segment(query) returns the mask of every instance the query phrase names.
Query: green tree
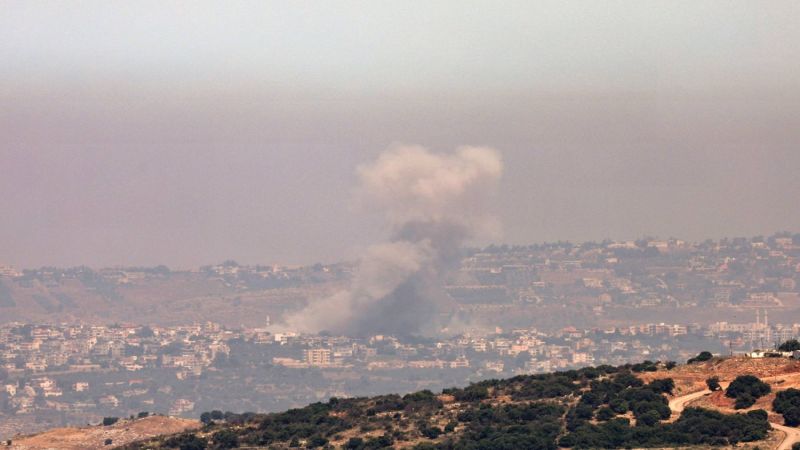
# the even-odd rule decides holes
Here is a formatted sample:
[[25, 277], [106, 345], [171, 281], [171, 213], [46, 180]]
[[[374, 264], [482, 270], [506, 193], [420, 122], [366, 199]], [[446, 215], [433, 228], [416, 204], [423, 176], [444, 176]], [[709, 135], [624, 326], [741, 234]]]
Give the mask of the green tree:
[[735, 408], [740, 409], [746, 408], [753, 405], [758, 398], [767, 394], [771, 391], [770, 386], [762, 381], [757, 377], [752, 375], [739, 375], [728, 387], [725, 394], [727, 397], [736, 399]]
[[103, 426], [109, 426], [114, 424], [118, 422], [119, 418], [117, 417], [104, 417], [102, 423]]
[[702, 362], [707, 361], [713, 358], [713, 356], [710, 352], [706, 351], [701, 351], [698, 355], [694, 357], [689, 359], [686, 364], [692, 364], [696, 362]]
[[782, 343], [777, 349], [784, 352], [788, 352], [800, 350], [800, 342], [796, 339], [791, 339]]
[[615, 417], [616, 413], [612, 409], [608, 407], [603, 407], [596, 412], [595, 416], [598, 421], [607, 421]]
[[736, 409], [744, 409], [752, 406], [757, 399], [748, 393], [743, 393], [736, 397], [734, 407]]
[[212, 439], [216, 448], [221, 449], [229, 449], [238, 447], [238, 437], [234, 431], [225, 429], [217, 432], [212, 435]]
[[786, 425], [789, 426], [796, 426], [800, 425], [800, 390], [793, 388], [788, 389], [777, 393], [772, 405], [775, 412], [782, 414]]

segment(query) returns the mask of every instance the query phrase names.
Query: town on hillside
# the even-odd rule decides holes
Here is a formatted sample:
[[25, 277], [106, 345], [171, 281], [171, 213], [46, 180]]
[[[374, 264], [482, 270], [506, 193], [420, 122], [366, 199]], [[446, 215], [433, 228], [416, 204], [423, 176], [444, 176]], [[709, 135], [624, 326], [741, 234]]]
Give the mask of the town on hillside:
[[[399, 335], [340, 336], [330, 333], [308, 334], [277, 327], [286, 312], [296, 310], [312, 296], [344, 286], [352, 275], [353, 263], [299, 267], [244, 266], [231, 261], [190, 271], [176, 271], [165, 268], [64, 269], [52, 268], [17, 270], [4, 265], [0, 281], [0, 405], [0, 437], [56, 426], [97, 422], [108, 416], [128, 417], [145, 411], [194, 418], [205, 410], [276, 411], [332, 397], [345, 397], [441, 388], [486, 378], [549, 372], [599, 364], [620, 364], [637, 360], [683, 361], [704, 349], [719, 355], [746, 354], [764, 357], [781, 342], [800, 336], [800, 321], [797, 282], [800, 276], [800, 236], [783, 233], [764, 238], [726, 239], [692, 244], [674, 239], [574, 244], [562, 243], [527, 246], [494, 246], [466, 251], [459, 269], [447, 278], [445, 287], [463, 327], [444, 331], [439, 336]], [[131, 323], [121, 314], [134, 310], [148, 311], [160, 321]], [[76, 310], [86, 313], [86, 321], [71, 318]], [[218, 315], [204, 311], [222, 304]], [[164, 292], [167, 302], [152, 293], [156, 289]]]

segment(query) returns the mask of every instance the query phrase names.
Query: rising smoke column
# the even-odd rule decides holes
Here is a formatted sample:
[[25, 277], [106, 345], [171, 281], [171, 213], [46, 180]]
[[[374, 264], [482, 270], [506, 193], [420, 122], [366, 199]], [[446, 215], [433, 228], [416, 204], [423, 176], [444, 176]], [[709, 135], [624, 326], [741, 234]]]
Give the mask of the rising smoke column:
[[370, 246], [362, 256], [350, 289], [311, 303], [304, 309], [288, 317], [286, 323], [290, 329], [306, 332], [332, 331], [338, 334], [355, 335], [384, 334], [435, 334], [446, 323], [441, 314], [449, 309], [450, 301], [443, 288], [443, 276], [459, 264], [462, 247], [469, 239], [493, 233], [497, 230], [496, 222], [486, 211], [487, 202], [504, 169], [498, 151], [483, 147], [462, 147], [450, 154], [437, 154], [417, 146], [396, 146], [382, 153], [375, 162], [360, 166], [357, 171], [359, 182], [356, 193], [358, 205], [384, 215], [391, 234], [390, 241]]

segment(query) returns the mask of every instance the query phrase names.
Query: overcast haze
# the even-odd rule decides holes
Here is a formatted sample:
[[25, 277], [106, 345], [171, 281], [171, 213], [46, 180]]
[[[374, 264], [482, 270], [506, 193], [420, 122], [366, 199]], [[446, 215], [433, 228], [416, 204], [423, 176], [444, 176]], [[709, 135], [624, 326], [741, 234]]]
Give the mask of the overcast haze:
[[310, 263], [351, 258], [368, 244], [386, 237], [380, 219], [352, 207], [357, 165], [371, 161], [394, 143], [418, 144], [443, 153], [463, 145], [488, 146], [501, 152], [505, 167], [493, 211], [502, 222], [504, 243], [531, 243], [552, 240], [632, 239], [646, 235], [692, 239], [755, 235], [800, 228], [800, 2], [752, 2], [435, 2], [57, 2], [5, 1], [0, 10], [0, 262], [25, 267], [45, 265], [156, 265], [190, 267], [232, 259], [247, 263]]

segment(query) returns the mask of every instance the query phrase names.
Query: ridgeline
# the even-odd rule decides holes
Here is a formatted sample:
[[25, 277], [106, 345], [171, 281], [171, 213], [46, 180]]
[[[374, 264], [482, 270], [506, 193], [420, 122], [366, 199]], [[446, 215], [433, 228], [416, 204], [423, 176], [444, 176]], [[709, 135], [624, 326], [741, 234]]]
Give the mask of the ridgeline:
[[[327, 402], [272, 414], [207, 412], [200, 418], [205, 425], [198, 430], [141, 441], [124, 446], [125, 450], [161, 449], [306, 448], [377, 449], [383, 448], [444, 449], [505, 449], [714, 447], [751, 443], [750, 448], [790, 448], [794, 438], [792, 430], [781, 425], [783, 418], [768, 410], [776, 394], [755, 376], [740, 377], [746, 373], [757, 374], [759, 367], [787, 393], [778, 397], [779, 409], [787, 412], [786, 421], [800, 413], [800, 399], [796, 408], [792, 402], [800, 395], [787, 380], [800, 375], [795, 361], [783, 358], [762, 362], [741, 358], [701, 358], [688, 365], [677, 366], [673, 363], [646, 362], [632, 365], [592, 367], [548, 374], [524, 375], [502, 380], [485, 380], [463, 388], [444, 389], [440, 394], [426, 390], [404, 395], [391, 394], [367, 398], [332, 398]], [[725, 375], [722, 385], [736, 387], [727, 392], [718, 384], [709, 383], [716, 391], [707, 390], [705, 381], [718, 373]], [[743, 395], [747, 401], [736, 400]]]

